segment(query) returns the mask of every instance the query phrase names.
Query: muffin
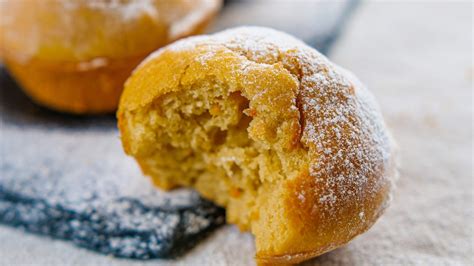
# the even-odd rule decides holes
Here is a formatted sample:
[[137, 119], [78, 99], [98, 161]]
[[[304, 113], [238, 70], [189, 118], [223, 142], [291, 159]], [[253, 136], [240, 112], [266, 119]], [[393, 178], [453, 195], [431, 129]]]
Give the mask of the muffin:
[[171, 1], [155, 0], [79, 0], [75, 1], [41, 0], [19, 1], [7, 0], [1, 2], [0, 39], [0, 54], [8, 69], [28, 95], [39, 104], [60, 111], [80, 114], [91, 113], [108, 113], [116, 110], [124, 82], [138, 63], [152, 51], [179, 38], [202, 32], [221, 6], [221, 0], [175, 0]]
[[124, 151], [135, 158], [145, 175], [150, 176], [155, 185], [165, 190], [183, 186], [195, 188], [202, 196], [226, 208], [227, 221], [254, 235], [256, 243], [256, 259], [258, 263], [297, 263], [337, 248], [370, 228], [387, 207], [395, 173], [393, 143], [373, 96], [352, 74], [334, 64], [315, 50], [287, 34], [270, 29], [255, 27], [244, 27], [229, 30], [212, 35], [186, 38], [157, 51], [140, 64], [126, 83], [117, 114]]

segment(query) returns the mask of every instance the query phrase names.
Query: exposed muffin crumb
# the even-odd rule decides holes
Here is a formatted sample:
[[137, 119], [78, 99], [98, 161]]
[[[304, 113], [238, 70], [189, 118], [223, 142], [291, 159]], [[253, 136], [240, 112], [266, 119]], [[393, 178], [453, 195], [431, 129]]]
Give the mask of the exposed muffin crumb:
[[118, 113], [119, 122], [125, 151], [136, 158], [142, 169], [160, 187], [168, 189], [178, 186], [190, 186], [195, 188], [205, 197], [227, 208], [227, 221], [236, 224], [243, 230], [249, 230], [256, 236], [257, 258], [259, 263], [298, 262], [336, 248], [368, 229], [385, 209], [394, 172], [391, 140], [372, 96], [352, 75], [331, 63], [315, 50], [288, 35], [269, 29], [252, 27], [232, 29], [215, 35], [187, 38], [158, 51], [143, 62], [127, 82]]

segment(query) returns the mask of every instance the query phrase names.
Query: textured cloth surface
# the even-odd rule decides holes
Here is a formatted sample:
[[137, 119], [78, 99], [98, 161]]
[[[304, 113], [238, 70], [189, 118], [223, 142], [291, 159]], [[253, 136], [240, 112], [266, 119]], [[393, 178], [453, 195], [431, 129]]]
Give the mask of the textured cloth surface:
[[[472, 82], [473, 78], [472, 51], [471, 2], [451, 3], [366, 3], [358, 9], [330, 57], [337, 63], [351, 70], [368, 86], [378, 99], [387, 122], [400, 146], [400, 176], [392, 205], [387, 212], [373, 228], [344, 247], [308, 262], [307, 265], [473, 265], [473, 257], [472, 140]], [[252, 265], [254, 250], [252, 237], [248, 234], [242, 234], [234, 226], [225, 226], [186, 254], [174, 260], [131, 261], [102, 256], [60, 241], [37, 237], [6, 227], [0, 227], [0, 265], [27, 264], [56, 265]]]

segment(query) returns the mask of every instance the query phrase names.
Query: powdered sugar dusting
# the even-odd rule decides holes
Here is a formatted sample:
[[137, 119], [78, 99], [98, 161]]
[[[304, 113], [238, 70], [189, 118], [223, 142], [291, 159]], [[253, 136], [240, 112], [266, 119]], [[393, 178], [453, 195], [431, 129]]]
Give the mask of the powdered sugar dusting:
[[[132, 33], [138, 31], [152, 31], [160, 41], [155, 44], [160, 45], [195, 32], [198, 26], [201, 26], [217, 12], [221, 5], [221, 0], [199, 0], [167, 1], [145, 0], [78, 0], [76, 1], [54, 1], [46, 3], [35, 3], [31, 8], [34, 12], [26, 13], [22, 11], [29, 7], [26, 1], [7, 1], [1, 11], [2, 18], [0, 22], [4, 39], [5, 49], [21, 62], [26, 62], [40, 52], [42, 47], [56, 40], [79, 59], [92, 60], [96, 57], [109, 56], [104, 50], [97, 51], [97, 42], [105, 40], [117, 40], [116, 47], [131, 47], [141, 40], [133, 40], [127, 37], [137, 35]], [[56, 22], [53, 26], [46, 24], [40, 17], [47, 17]], [[147, 52], [154, 47], [146, 47], [144, 51], [138, 52], [139, 54]], [[96, 27], [105, 31], [94, 31]], [[128, 49], [123, 49], [125, 54]], [[90, 36], [84, 39], [83, 36]]]
[[220, 2], [215, 0], [202, 0], [200, 5], [199, 5], [192, 11], [184, 17], [172, 23], [170, 29], [170, 38], [173, 39], [179, 38], [181, 36], [186, 35], [189, 31], [191, 29], [205, 19], [209, 14], [217, 11], [220, 6]]
[[94, 1], [64, 1], [62, 2], [65, 9], [72, 10], [80, 8], [84, 6], [90, 9], [95, 10], [106, 12], [113, 12], [120, 15], [126, 21], [135, 19], [143, 14], [147, 14], [151, 17], [157, 17], [158, 13], [154, 5], [155, 5], [154, 0], [135, 0], [131, 1], [115, 0], [96, 0]]
[[[393, 160], [392, 151], [393, 142], [386, 129], [378, 107], [370, 93], [353, 75], [329, 62], [327, 58], [298, 40], [286, 34], [270, 29], [255, 27], [243, 27], [224, 31], [214, 35], [187, 38], [157, 52], [145, 61], [152, 60], [165, 51], [178, 51], [192, 50], [199, 46], [208, 46], [215, 45], [226, 48], [251, 61], [261, 64], [281, 64], [299, 80], [300, 88], [296, 101], [300, 103], [300, 111], [303, 119], [301, 143], [307, 149], [312, 160], [308, 171], [320, 190], [313, 192], [318, 195], [318, 203], [329, 211], [345, 202], [360, 202], [359, 208], [363, 208], [364, 198], [374, 196], [379, 189], [391, 182], [391, 173], [387, 172]], [[215, 56], [210, 52], [206, 55], [200, 55], [198, 61], [205, 65], [206, 59]], [[307, 195], [299, 194], [295, 197], [302, 202], [306, 201]], [[240, 66], [237, 71], [245, 70], [246, 66]], [[365, 217], [363, 209], [360, 216]]]
[[102, 67], [107, 66], [109, 63], [107, 58], [99, 57], [93, 59], [88, 61], [83, 61], [81, 62], [77, 65], [77, 69], [80, 71], [86, 71]]
[[[231, 30], [218, 35], [218, 39], [228, 48], [238, 52], [253, 61], [270, 64], [283, 63], [288, 70], [297, 77], [300, 82], [300, 88], [298, 99], [301, 103], [303, 120], [303, 132], [301, 140], [302, 144], [308, 148], [311, 158], [315, 158], [310, 167], [310, 174], [318, 184], [322, 182], [321, 191], [317, 191], [320, 203], [330, 210], [342, 202], [351, 201], [363, 202], [365, 197], [371, 197], [384, 184], [391, 181], [384, 178], [372, 178], [379, 175], [389, 177], [388, 173], [384, 174], [384, 168], [390, 164], [392, 143], [373, 97], [357, 79], [345, 71], [329, 62], [325, 57], [301, 42], [285, 34], [262, 28], [241, 28], [236, 30]], [[298, 70], [291, 69], [295, 64], [299, 66]]]

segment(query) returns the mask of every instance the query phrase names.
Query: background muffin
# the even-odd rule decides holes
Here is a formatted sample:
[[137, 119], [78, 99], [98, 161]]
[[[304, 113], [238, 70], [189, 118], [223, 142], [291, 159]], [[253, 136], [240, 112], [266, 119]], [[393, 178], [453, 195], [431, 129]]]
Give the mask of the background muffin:
[[221, 0], [181, 0], [173, 1], [151, 0], [103, 0], [93, 1], [87, 0], [69, 1], [47, 0], [17, 1], [9, 0], [2, 2], [0, 31], [1, 55], [6, 66], [31, 98], [43, 105], [56, 110], [74, 113], [101, 113], [114, 111], [117, 106], [123, 83], [137, 64], [153, 50], [181, 37], [202, 32], [220, 7]]

